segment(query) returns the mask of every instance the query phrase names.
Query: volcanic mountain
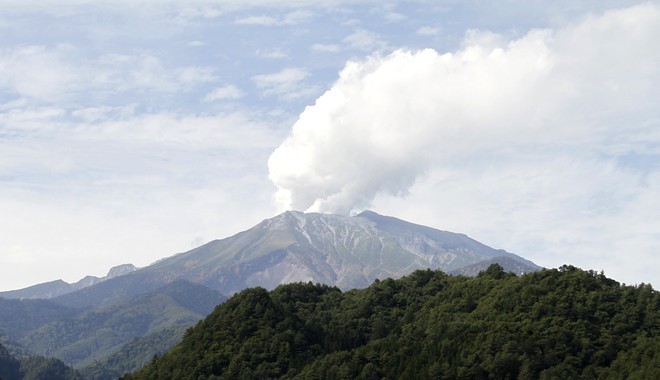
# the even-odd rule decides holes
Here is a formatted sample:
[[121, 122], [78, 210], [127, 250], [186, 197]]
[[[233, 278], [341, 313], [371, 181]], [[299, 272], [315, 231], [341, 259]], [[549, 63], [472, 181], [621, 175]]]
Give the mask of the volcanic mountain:
[[389, 277], [398, 278], [421, 268], [439, 269], [448, 272], [501, 261], [506, 264], [515, 263], [515, 271], [521, 273], [539, 270], [539, 266], [516, 255], [489, 247], [464, 235], [443, 231], [366, 211], [354, 217], [325, 214], [288, 211], [273, 218], [265, 220], [248, 230], [225, 239], [213, 241], [192, 250], [164, 259], [144, 268], [53, 299], [62, 304], [78, 307], [92, 306], [113, 303], [121, 299], [149, 291], [179, 279], [201, 284], [229, 295], [248, 287], [259, 286], [270, 289], [287, 282], [306, 281], [335, 285], [343, 289], [365, 287], [375, 280]]

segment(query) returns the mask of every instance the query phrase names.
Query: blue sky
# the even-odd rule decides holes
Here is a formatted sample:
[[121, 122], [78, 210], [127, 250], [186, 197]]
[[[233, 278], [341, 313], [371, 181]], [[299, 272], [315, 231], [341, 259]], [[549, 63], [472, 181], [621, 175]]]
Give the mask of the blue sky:
[[131, 1], [4, 1], [0, 6], [0, 289], [11, 289], [60, 278], [73, 282], [88, 274], [103, 276], [111, 266], [129, 262], [142, 266], [213, 239], [230, 236], [286, 209], [347, 213], [368, 209], [441, 229], [464, 233], [489, 245], [514, 252], [549, 268], [566, 263], [597, 270], [625, 283], [659, 283], [660, 263], [660, 112], [658, 108], [660, 81], [660, 8], [657, 2], [605, 1], [390, 1]]

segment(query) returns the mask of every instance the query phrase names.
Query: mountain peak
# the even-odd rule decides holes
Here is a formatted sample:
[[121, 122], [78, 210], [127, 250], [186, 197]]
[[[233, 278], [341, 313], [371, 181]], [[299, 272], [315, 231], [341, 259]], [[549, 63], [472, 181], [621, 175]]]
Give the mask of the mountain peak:
[[123, 264], [111, 268], [105, 278], [106, 279], [114, 278], [123, 275], [136, 271], [138, 269], [132, 264]]
[[522, 258], [507, 252], [491, 248], [464, 235], [415, 224], [367, 210], [353, 217], [342, 215], [319, 213], [308, 213], [290, 210], [263, 221], [253, 228], [236, 235], [173, 257], [158, 264], [158, 270], [166, 271], [170, 277], [176, 272], [185, 278], [213, 287], [228, 295], [249, 286], [260, 286], [271, 288], [286, 282], [297, 281], [310, 281], [335, 285], [345, 289], [367, 285], [376, 278], [399, 277], [419, 268], [429, 268], [449, 271], [499, 257], [506, 257], [531, 264]]
[[371, 210], [365, 210], [354, 216], [357, 217], [369, 218], [374, 217], [381, 217], [383, 216]]

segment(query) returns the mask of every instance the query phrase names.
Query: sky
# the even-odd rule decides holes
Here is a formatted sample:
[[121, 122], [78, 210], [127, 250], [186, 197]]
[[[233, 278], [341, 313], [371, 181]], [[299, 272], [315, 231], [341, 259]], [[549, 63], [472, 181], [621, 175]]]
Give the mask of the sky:
[[287, 209], [352, 215], [366, 209], [444, 230], [463, 233], [485, 244], [523, 256], [546, 268], [569, 264], [598, 271], [626, 284], [650, 283], [660, 287], [660, 43], [660, 3], [628, 1], [498, 1], [220, 0], [0, 0], [0, 291], [61, 279], [72, 283], [87, 275], [104, 276], [111, 267], [126, 263], [143, 266], [215, 239], [229, 237]]

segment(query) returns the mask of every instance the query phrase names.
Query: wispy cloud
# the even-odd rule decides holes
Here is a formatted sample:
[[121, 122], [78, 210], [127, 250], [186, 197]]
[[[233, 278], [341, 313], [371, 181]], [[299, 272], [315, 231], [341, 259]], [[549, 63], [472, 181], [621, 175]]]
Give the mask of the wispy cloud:
[[304, 80], [309, 76], [309, 72], [305, 69], [294, 67], [285, 68], [278, 72], [267, 74], [256, 75], [252, 79], [256, 86], [262, 90], [265, 95], [273, 95], [281, 97], [285, 99], [293, 99], [309, 95], [315, 89], [304, 86]]
[[339, 45], [335, 44], [320, 44], [316, 43], [312, 45], [311, 49], [316, 52], [329, 53], [336, 53], [340, 51], [341, 49]]
[[167, 68], [158, 57], [146, 53], [134, 55], [107, 54], [90, 60], [83, 58], [77, 48], [67, 45], [59, 45], [54, 47], [36, 46], [21, 46], [0, 51], [0, 88], [17, 96], [43, 101], [64, 103], [72, 101], [78, 95], [89, 92], [104, 96], [120, 92], [137, 91], [153, 91], [171, 93], [189, 90], [200, 84], [211, 83], [218, 79], [215, 73], [216, 68], [197, 66]]
[[306, 22], [313, 17], [313, 12], [303, 10], [299, 10], [284, 15], [281, 17], [276, 17], [264, 15], [242, 17], [235, 20], [235, 23], [241, 25], [275, 26], [290, 25], [297, 25]]
[[371, 53], [375, 51], [379, 51], [387, 48], [387, 44], [378, 34], [371, 32], [367, 30], [360, 29], [349, 35], [342, 40], [350, 49], [354, 49], [363, 51]]
[[263, 16], [250, 16], [242, 18], [237, 19], [234, 23], [241, 25], [253, 25], [268, 26], [277, 25], [281, 22], [278, 19], [270, 16], [266, 16], [262, 15]]
[[419, 35], [426, 36], [434, 36], [439, 34], [440, 32], [440, 28], [436, 27], [425, 26], [420, 28], [415, 32]]
[[74, 48], [69, 45], [61, 45], [51, 48], [33, 45], [34, 46], [21, 46], [13, 48], [7, 48], [0, 50], [0, 89], [19, 96], [40, 100], [51, 101], [57, 98], [66, 97], [86, 84], [85, 78], [88, 74], [87, 69], [77, 70], [80, 68], [70, 62], [67, 57], [76, 53]]
[[272, 48], [274, 49], [262, 50], [257, 51], [257, 56], [261, 58], [270, 59], [283, 59], [288, 58], [288, 55], [280, 48]]
[[234, 85], [226, 85], [217, 88], [210, 92], [202, 99], [206, 102], [211, 102], [219, 100], [233, 100], [238, 99], [244, 96], [244, 92]]

